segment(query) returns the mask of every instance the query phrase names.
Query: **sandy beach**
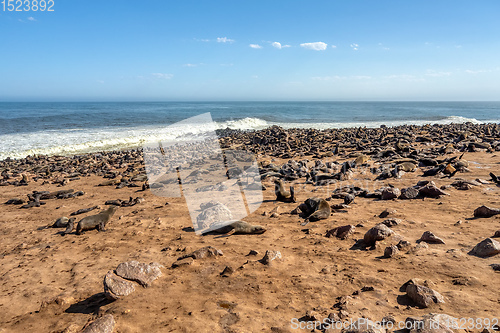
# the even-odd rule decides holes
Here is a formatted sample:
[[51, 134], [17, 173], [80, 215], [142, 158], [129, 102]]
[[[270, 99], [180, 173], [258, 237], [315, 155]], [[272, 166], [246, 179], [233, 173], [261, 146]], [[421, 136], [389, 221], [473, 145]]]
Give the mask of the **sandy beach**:
[[[500, 125], [458, 125], [385, 127], [376, 129], [286, 130], [277, 127], [253, 132], [228, 132], [220, 141], [222, 149], [245, 149], [256, 155], [264, 187], [262, 206], [242, 220], [267, 229], [261, 234], [212, 234], [203, 236], [195, 234], [185, 198], [164, 198], [153, 195], [144, 176], [144, 163], [141, 151], [125, 151], [67, 157], [42, 157], [0, 162], [0, 231], [2, 239], [0, 254], [0, 332], [79, 332], [99, 318], [114, 318], [113, 332], [311, 332], [308, 323], [329, 318], [334, 322], [367, 318], [375, 322], [384, 320], [396, 323], [434, 313], [444, 314], [457, 318], [496, 318], [500, 319], [499, 268], [500, 254], [483, 257], [469, 253], [477, 244], [500, 233], [500, 214], [482, 218], [473, 216], [479, 206], [500, 209], [500, 183], [495, 183], [490, 173], [500, 176]], [[161, 275], [146, 288], [136, 283], [134, 292], [115, 300], [106, 297], [103, 282], [105, 276], [120, 264], [131, 261], [160, 264]], [[64, 228], [49, 227], [58, 219], [81, 209], [98, 207], [86, 213], [75, 215], [76, 222], [108, 208], [112, 199], [119, 207], [106, 226], [106, 231], [90, 230], [78, 236], [74, 230], [63, 236]], [[311, 197], [323, 198], [332, 208], [329, 217], [303, 225], [305, 218], [298, 207]], [[429, 288], [441, 295], [426, 307], [408, 296], [406, 282]], [[276, 201], [275, 182], [279, 179], [295, 189], [295, 202]], [[176, 267], [179, 258], [207, 246], [220, 250], [222, 255], [185, 261]], [[392, 231], [374, 243], [366, 242], [368, 230], [382, 223]], [[345, 239], [327, 235], [329, 230], [346, 225], [355, 226]], [[279, 251], [280, 255], [268, 264], [263, 259], [267, 251]], [[429, 230], [437, 239], [417, 242]], [[415, 165], [414, 171], [402, 171], [402, 163]], [[398, 249], [391, 255], [383, 255], [391, 245]], [[436, 174], [423, 177], [423, 173], [434, 168]], [[33, 191], [48, 191], [47, 199]], [[439, 193], [427, 195], [422, 187]], [[468, 332], [482, 332], [483, 328], [475, 327]], [[410, 199], [400, 195], [416, 192]], [[293, 327], [303, 323], [304, 329]], [[351, 193], [353, 200], [344, 198]], [[342, 331], [329, 328], [327, 332]]]

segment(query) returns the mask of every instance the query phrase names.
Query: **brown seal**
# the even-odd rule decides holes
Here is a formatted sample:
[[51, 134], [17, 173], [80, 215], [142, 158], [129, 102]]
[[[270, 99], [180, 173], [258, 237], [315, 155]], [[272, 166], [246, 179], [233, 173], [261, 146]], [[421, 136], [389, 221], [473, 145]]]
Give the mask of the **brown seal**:
[[79, 235], [84, 231], [95, 229], [99, 231], [104, 231], [105, 226], [118, 208], [117, 206], [112, 206], [106, 210], [101, 212], [98, 214], [86, 217], [79, 221], [77, 226], [76, 233]]
[[305, 204], [307, 207], [307, 211], [304, 212], [310, 215], [306, 219], [301, 225], [304, 226], [311, 222], [317, 221], [323, 219], [327, 219], [331, 214], [331, 208], [327, 201], [323, 199], [314, 197], [306, 200]]
[[290, 186], [290, 191], [286, 191], [283, 183], [282, 180], [276, 180], [275, 183], [275, 189], [276, 199], [277, 201], [288, 202], [296, 202], [293, 186]]
[[415, 163], [409, 162], [404, 162], [400, 164], [399, 165], [399, 170], [401, 170], [405, 172], [412, 172], [416, 170], [417, 166]]
[[256, 225], [252, 225], [244, 221], [237, 221], [227, 225], [204, 233], [204, 235], [212, 233], [225, 234], [231, 233], [232, 234], [261, 234], [266, 232], [266, 228]]

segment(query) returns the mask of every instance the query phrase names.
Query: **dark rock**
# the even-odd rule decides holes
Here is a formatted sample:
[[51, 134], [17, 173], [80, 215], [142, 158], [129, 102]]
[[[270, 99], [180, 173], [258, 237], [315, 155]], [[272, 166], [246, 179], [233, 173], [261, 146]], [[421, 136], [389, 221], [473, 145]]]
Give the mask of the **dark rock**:
[[390, 200], [398, 198], [401, 194], [401, 191], [397, 188], [386, 187], [382, 192], [381, 200]]
[[479, 218], [488, 218], [498, 214], [500, 214], [500, 209], [487, 207], [488, 206], [483, 205], [474, 210], [474, 217]]
[[396, 214], [398, 212], [394, 209], [386, 209], [378, 215], [380, 216], [378, 217], [382, 218], [386, 218], [387, 216]]
[[417, 198], [419, 194], [419, 190], [413, 187], [407, 187], [409, 188], [404, 188], [401, 190], [401, 194], [399, 198], [402, 199], [406, 200], [413, 199]]
[[444, 299], [442, 295], [432, 289], [425, 286], [420, 285], [416, 284], [409, 284], [406, 288], [406, 292], [409, 298], [413, 300], [415, 303], [424, 308], [426, 308], [435, 303], [444, 303]]
[[399, 253], [399, 250], [397, 246], [393, 245], [390, 246], [385, 248], [384, 253], [384, 257], [387, 258], [391, 258], [395, 256]]
[[401, 250], [410, 246], [411, 246], [411, 243], [408, 241], [404, 240], [400, 240], [398, 244], [396, 245], [399, 250]]
[[436, 198], [443, 195], [449, 195], [449, 194], [443, 191], [434, 185], [429, 184], [425, 186], [424, 186], [419, 189], [419, 196], [423, 197], [427, 197]]
[[386, 225], [387, 227], [391, 227], [396, 226], [400, 224], [401, 224], [402, 220], [400, 219], [394, 218], [390, 218], [383, 221], [382, 224]]
[[178, 260], [173, 263], [171, 267], [174, 268], [180, 267], [183, 266], [191, 265], [193, 263], [194, 259], [191, 257], [187, 257], [189, 258], [183, 258], [185, 259]]
[[469, 253], [471, 255], [477, 256], [482, 258], [489, 257], [496, 255], [500, 253], [500, 243], [497, 241], [491, 238], [487, 238], [476, 245]]
[[419, 240], [419, 242], [425, 242], [429, 244], [445, 244], [445, 242], [440, 238], [436, 236], [430, 231], [425, 231]]
[[349, 236], [354, 232], [356, 227], [352, 225], [346, 225], [344, 226], [337, 227], [335, 228], [327, 231], [326, 233], [326, 237], [336, 237], [342, 240], [346, 239]]
[[219, 274], [223, 277], [228, 277], [234, 273], [234, 269], [232, 267], [228, 266], [226, 266], [222, 272]]
[[366, 245], [373, 245], [378, 241], [382, 240], [392, 235], [394, 232], [384, 224], [378, 224], [366, 232], [363, 239]]

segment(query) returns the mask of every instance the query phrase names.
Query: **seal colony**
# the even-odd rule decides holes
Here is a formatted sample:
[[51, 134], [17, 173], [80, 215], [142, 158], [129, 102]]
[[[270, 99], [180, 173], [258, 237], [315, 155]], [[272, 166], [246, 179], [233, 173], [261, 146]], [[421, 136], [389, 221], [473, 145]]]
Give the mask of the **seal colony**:
[[[8, 331], [31, 331], [78, 332], [105, 322], [119, 331], [206, 331], [221, 332], [288, 331], [292, 317], [306, 322], [328, 318], [336, 321], [365, 318], [375, 321], [424, 321], [429, 315], [488, 318], [500, 311], [498, 300], [500, 253], [500, 202], [500, 126], [496, 124], [466, 124], [316, 130], [273, 127], [253, 132], [223, 130], [219, 141], [224, 151], [224, 164], [217, 166], [210, 146], [192, 147], [183, 155], [166, 147], [160, 156], [183, 162], [181, 170], [171, 165], [173, 177], [148, 182], [141, 149], [69, 156], [31, 156], [24, 159], [0, 161], [0, 231], [2, 235], [0, 311], [1, 326]], [[196, 204], [201, 214], [225, 183], [214, 185], [204, 183], [208, 173], [223, 167], [228, 179], [238, 179], [234, 187], [252, 184], [247, 173], [249, 154], [257, 157], [263, 202], [255, 212], [214, 230], [202, 236], [196, 234], [183, 197], [162, 197], [154, 194], [168, 185], [193, 186], [203, 194], [204, 201]], [[138, 275], [155, 275], [153, 262], [166, 267], [159, 281], [146, 288], [133, 287], [120, 276], [117, 264], [134, 261], [142, 264], [129, 268]], [[188, 175], [179, 182], [180, 171]], [[108, 232], [84, 231], [94, 229]]]

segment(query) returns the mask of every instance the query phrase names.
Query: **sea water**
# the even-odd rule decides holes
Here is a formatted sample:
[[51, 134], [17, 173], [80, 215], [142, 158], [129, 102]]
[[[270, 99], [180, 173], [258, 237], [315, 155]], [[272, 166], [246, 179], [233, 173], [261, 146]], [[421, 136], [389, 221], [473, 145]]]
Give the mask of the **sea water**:
[[[34, 154], [63, 155], [79, 154], [88, 152], [141, 147], [144, 143], [171, 140], [185, 136], [226, 128], [246, 130], [257, 130], [276, 125], [286, 128], [314, 128], [318, 129], [352, 127], [378, 127], [383, 124], [389, 126], [396, 126], [406, 124], [442, 124], [471, 122], [476, 123], [500, 123], [500, 102], [143, 102], [111, 102], [89, 103], [85, 102], [29, 103], [15, 103], [1, 102], [0, 107], [0, 161], [8, 157], [19, 158]], [[176, 122], [210, 111], [216, 126], [190, 125], [174, 126]]]

